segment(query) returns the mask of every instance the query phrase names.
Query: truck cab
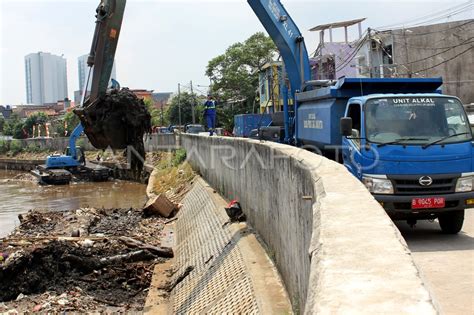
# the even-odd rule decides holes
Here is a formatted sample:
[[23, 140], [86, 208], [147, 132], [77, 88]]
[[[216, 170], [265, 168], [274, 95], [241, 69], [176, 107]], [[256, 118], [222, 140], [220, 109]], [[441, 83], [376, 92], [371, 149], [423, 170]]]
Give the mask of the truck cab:
[[443, 231], [447, 233], [458, 233], [462, 227], [465, 208], [474, 207], [474, 142], [469, 120], [461, 102], [458, 98], [439, 94], [375, 94], [367, 96], [355, 97], [348, 100], [344, 118], [341, 119], [342, 147], [343, 163], [352, 174], [361, 180], [392, 218], [407, 220], [413, 225], [418, 219], [433, 219], [437, 218]]

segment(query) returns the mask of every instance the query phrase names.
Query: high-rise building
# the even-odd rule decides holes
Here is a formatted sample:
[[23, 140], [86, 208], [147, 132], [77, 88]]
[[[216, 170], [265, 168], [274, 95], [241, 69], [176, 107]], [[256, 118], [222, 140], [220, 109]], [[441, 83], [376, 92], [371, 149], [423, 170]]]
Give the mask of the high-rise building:
[[[84, 89], [84, 85], [86, 84], [89, 68], [87, 64], [88, 55], [83, 55], [78, 58], [78, 64], [79, 86], [79, 90], [81, 91], [81, 95]], [[116, 76], [116, 72], [115, 61], [112, 69], [111, 78], [117, 80]], [[91, 74], [88, 86], [88, 91], [90, 91], [90, 87], [92, 80], [93, 75]]]
[[59, 100], [63, 100], [68, 97], [67, 86], [67, 66], [66, 59], [61, 56], [52, 55], [51, 53], [39, 52], [25, 56], [25, 71], [26, 85], [27, 103], [32, 104], [39, 105], [55, 103]]

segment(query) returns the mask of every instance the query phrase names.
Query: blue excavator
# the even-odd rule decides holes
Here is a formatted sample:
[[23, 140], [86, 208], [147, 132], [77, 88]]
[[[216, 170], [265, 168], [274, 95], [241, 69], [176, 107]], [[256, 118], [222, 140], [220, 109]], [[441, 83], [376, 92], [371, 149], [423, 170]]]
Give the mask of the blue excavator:
[[[89, 70], [83, 90], [81, 103], [78, 109], [78, 113], [83, 108], [98, 101], [102, 97], [111, 91], [120, 91], [120, 84], [113, 77], [111, 80], [111, 74], [125, 8], [126, 0], [102, 0], [96, 10], [96, 25], [91, 48], [87, 62]], [[63, 154], [55, 154], [47, 157], [45, 165], [38, 166], [32, 172], [39, 180], [43, 184], [51, 184], [55, 185], [68, 184], [75, 177], [82, 179], [97, 181], [101, 181], [108, 180], [111, 170], [103, 166], [87, 162], [83, 149], [75, 144], [79, 138], [85, 131], [83, 122], [76, 126], [69, 138], [69, 145], [65, 150]], [[112, 84], [109, 90], [109, 80]], [[89, 83], [92, 74], [92, 81]], [[90, 87], [90, 94], [87, 93]]]

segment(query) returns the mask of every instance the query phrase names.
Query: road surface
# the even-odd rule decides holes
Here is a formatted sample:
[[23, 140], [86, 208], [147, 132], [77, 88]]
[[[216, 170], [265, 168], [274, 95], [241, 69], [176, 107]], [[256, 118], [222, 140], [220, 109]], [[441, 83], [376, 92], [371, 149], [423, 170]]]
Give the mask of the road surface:
[[441, 314], [453, 315], [474, 314], [474, 209], [466, 211], [463, 229], [458, 235], [448, 235], [442, 234], [437, 222], [419, 221], [415, 229], [411, 229], [405, 222], [401, 221], [396, 223], [409, 246], [415, 261], [428, 287], [433, 294]]

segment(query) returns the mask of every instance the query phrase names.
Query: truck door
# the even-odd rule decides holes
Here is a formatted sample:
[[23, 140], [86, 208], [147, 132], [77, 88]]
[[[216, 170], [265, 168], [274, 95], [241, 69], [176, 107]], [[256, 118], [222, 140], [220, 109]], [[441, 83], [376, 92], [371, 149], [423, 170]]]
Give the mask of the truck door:
[[350, 103], [347, 108], [346, 113], [346, 117], [352, 118], [353, 125], [351, 137], [344, 137], [342, 141], [343, 146], [342, 150], [343, 156], [343, 162], [346, 167], [352, 174], [358, 178], [361, 178], [362, 174], [362, 168], [361, 163], [362, 159], [361, 150], [361, 144], [362, 118], [362, 109], [360, 103]]

